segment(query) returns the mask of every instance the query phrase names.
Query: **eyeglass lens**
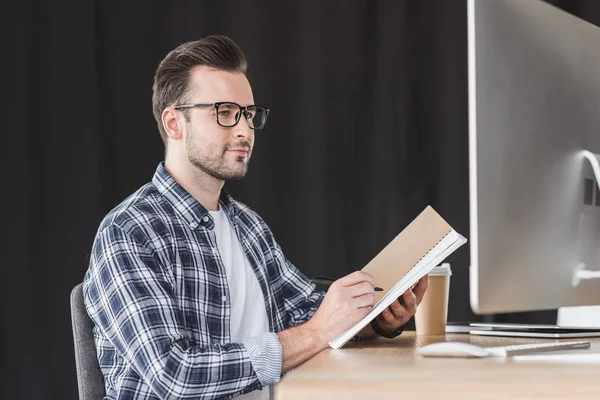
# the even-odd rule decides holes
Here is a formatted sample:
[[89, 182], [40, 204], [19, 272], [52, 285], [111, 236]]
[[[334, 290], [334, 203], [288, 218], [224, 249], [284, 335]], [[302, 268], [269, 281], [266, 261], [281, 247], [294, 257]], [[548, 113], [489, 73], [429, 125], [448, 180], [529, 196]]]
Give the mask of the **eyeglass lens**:
[[[217, 118], [220, 125], [227, 127], [234, 126], [239, 121], [241, 112], [240, 106], [234, 103], [221, 103], [218, 107], [217, 114]], [[267, 114], [265, 108], [261, 106], [250, 106], [245, 112], [246, 119], [250, 128], [255, 129], [261, 129], [265, 123]]]

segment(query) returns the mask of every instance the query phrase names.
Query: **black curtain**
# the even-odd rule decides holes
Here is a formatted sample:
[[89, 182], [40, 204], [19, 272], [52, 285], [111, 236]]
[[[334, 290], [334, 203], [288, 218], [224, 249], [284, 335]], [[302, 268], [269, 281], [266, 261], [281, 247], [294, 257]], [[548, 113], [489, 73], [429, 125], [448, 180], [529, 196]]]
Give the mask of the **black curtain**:
[[[148, 180], [163, 157], [163, 148], [151, 110], [151, 84], [155, 67], [168, 51], [183, 42], [214, 33], [227, 34], [242, 46], [250, 63], [249, 75], [257, 101], [273, 109], [266, 130], [259, 133], [248, 177], [225, 186], [234, 196], [260, 213], [271, 227], [289, 259], [308, 275], [340, 276], [361, 267], [429, 203], [458, 231], [469, 237], [468, 206], [466, 7], [465, 0], [299, 1], [233, 1], [123, 2], [98, 0], [22, 1], [3, 6], [0, 16], [0, 39], [2, 46], [3, 120], [0, 164], [2, 215], [0, 306], [0, 397], [8, 399], [73, 399], [77, 394], [69, 305], [69, 291], [82, 280], [94, 234], [104, 214]], [[468, 245], [451, 256], [453, 272], [449, 320], [474, 320], [468, 297]], [[595, 0], [555, 1], [556, 5], [600, 25], [600, 6]], [[552, 318], [546, 314], [529, 313], [519, 318], [534, 322]]]

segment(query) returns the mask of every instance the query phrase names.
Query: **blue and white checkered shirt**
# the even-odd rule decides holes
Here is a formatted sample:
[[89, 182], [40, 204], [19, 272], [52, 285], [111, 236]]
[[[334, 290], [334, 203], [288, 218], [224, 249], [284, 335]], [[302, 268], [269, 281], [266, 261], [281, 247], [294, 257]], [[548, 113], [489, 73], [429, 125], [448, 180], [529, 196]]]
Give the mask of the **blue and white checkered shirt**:
[[227, 398], [277, 383], [281, 375], [282, 351], [276, 332], [302, 323], [311, 318], [322, 300], [323, 293], [314, 291], [307, 278], [286, 259], [265, 222], [245, 205], [235, 201], [223, 189], [220, 201], [255, 273], [263, 293], [271, 331], [240, 343], [230, 343], [230, 298], [224, 266], [218, 253], [213, 221], [208, 211], [175, 181], [160, 163], [152, 180], [110, 212], [101, 223], [93, 246], [89, 268], [84, 279], [83, 291], [87, 310], [95, 325], [94, 334], [100, 366], [104, 375], [108, 399], [172, 399]]

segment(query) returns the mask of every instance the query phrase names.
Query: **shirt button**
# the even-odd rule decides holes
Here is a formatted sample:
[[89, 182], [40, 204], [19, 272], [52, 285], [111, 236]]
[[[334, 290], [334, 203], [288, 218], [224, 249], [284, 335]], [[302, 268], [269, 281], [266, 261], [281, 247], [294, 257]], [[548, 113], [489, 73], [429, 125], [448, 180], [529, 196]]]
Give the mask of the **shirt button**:
[[225, 302], [227, 301], [227, 297], [226, 296], [222, 296], [222, 301]]
[[209, 220], [209, 218], [210, 217], [207, 216], [203, 217], [203, 221], [206, 222], [210, 221]]
[[197, 222], [194, 221], [190, 223], [190, 227], [193, 229], [194, 229], [198, 226]]

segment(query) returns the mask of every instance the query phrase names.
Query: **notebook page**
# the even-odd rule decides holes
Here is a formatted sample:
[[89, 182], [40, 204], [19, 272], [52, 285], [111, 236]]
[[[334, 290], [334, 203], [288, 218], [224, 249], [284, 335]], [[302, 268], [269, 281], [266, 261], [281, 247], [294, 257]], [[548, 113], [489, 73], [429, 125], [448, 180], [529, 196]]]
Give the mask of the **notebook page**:
[[[400, 279], [380, 300], [375, 303], [374, 308], [376, 308], [380, 302], [387, 302], [387, 306], [390, 304], [396, 299], [402, 295], [407, 289], [413, 285], [422, 277], [438, 264], [434, 263], [437, 258], [443, 253], [443, 243], [450, 243], [458, 239], [456, 231], [451, 231], [439, 242], [407, 272], [405, 276]], [[406, 289], [402, 290], [406, 286], [406, 282], [412, 282]], [[393, 299], [390, 301], [387, 299]], [[433, 262], [433, 267], [431, 267]]]
[[377, 286], [384, 289], [380, 292], [375, 292], [375, 300], [378, 301], [412, 269], [426, 253], [432, 248], [453, 229], [432, 207], [428, 206], [361, 270], [372, 275]]
[[354, 326], [334, 340], [329, 343], [332, 348], [339, 349], [359, 332], [374, 318], [420, 279], [434, 268], [456, 249], [466, 242], [466, 239], [456, 232], [452, 230], [427, 253], [404, 277], [377, 302], [371, 312]]
[[[446, 238], [450, 244], [447, 248], [437, 246], [424, 257], [407, 275], [406, 279], [415, 283], [425, 275], [430, 272], [432, 268], [428, 268], [433, 264], [434, 267], [442, 263], [446, 258], [467, 241], [464, 237], [454, 230], [450, 232]], [[425, 264], [428, 272], [423, 272], [424, 266]], [[404, 293], [404, 289], [400, 294]], [[414, 275], [418, 275], [415, 278]]]
[[[393, 292], [390, 297], [397, 298], [404, 293], [407, 289], [413, 285], [426, 274], [431, 271], [431, 264], [434, 267], [438, 265], [448, 256], [459, 247], [467, 241], [463, 236], [452, 230], [417, 263], [389, 292]], [[403, 287], [406, 281], [412, 282], [409, 286], [398, 294], [398, 287]], [[444, 247], [443, 243], [448, 243], [448, 247]], [[389, 298], [387, 293], [385, 298]]]

